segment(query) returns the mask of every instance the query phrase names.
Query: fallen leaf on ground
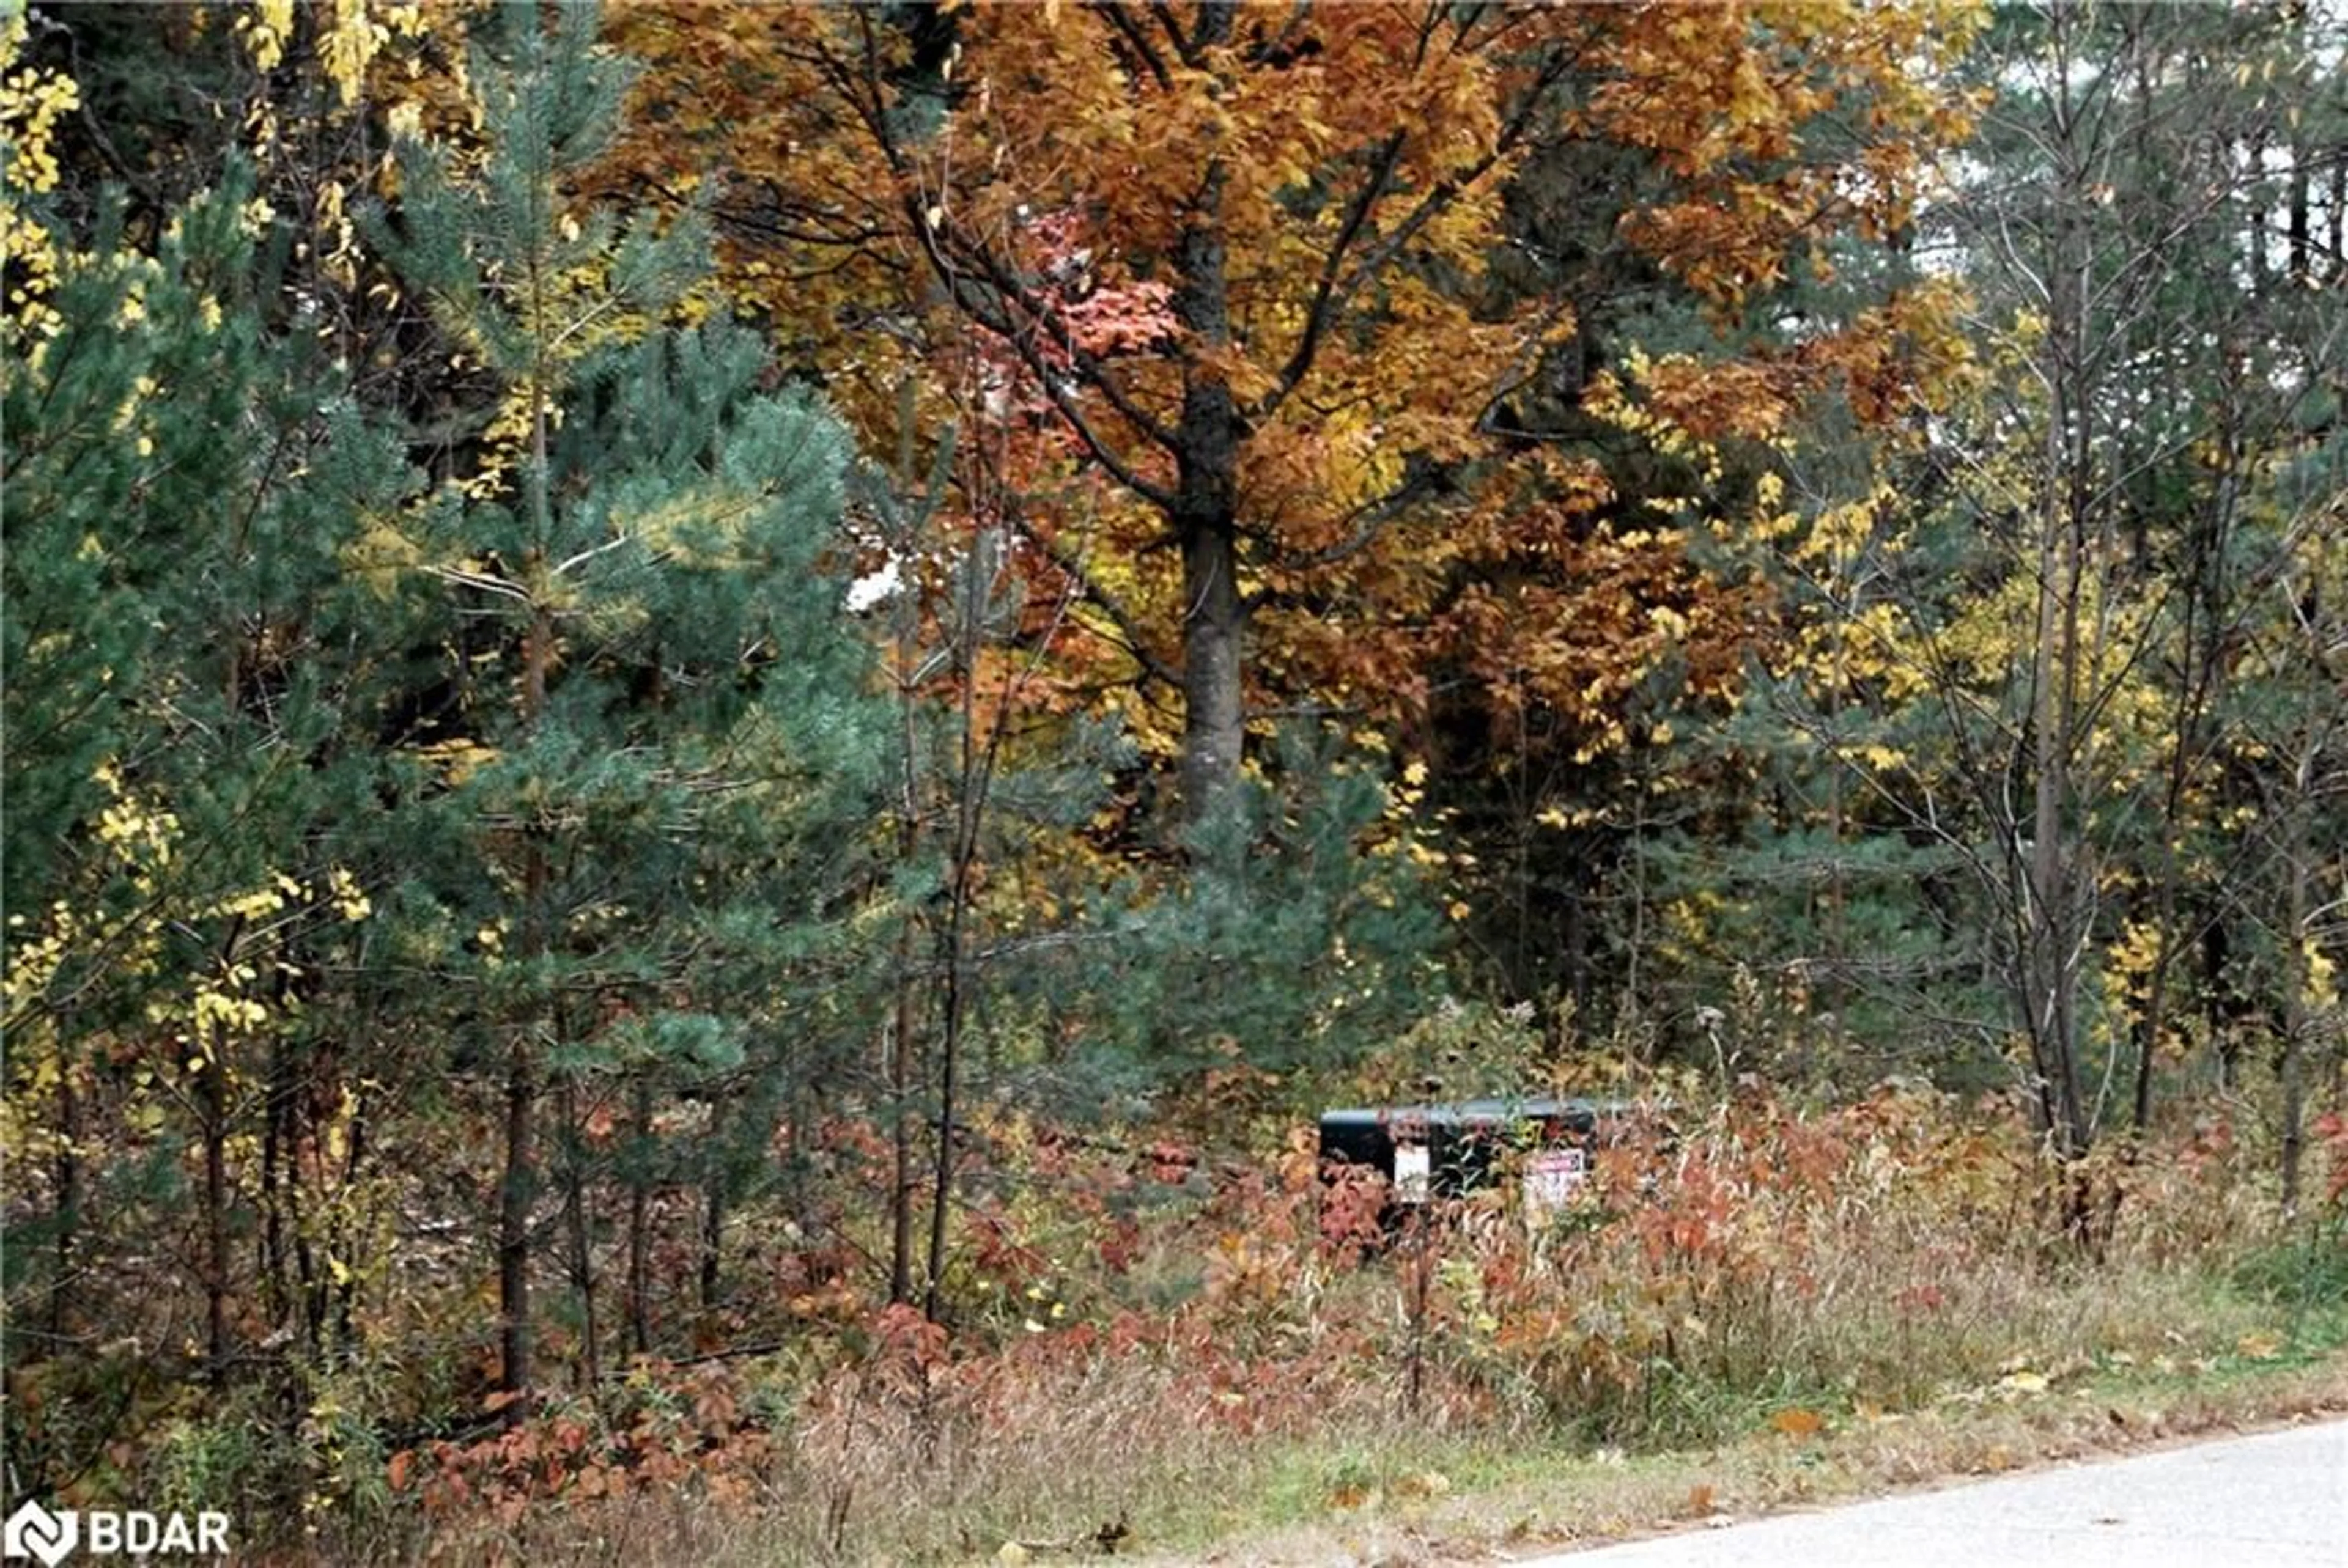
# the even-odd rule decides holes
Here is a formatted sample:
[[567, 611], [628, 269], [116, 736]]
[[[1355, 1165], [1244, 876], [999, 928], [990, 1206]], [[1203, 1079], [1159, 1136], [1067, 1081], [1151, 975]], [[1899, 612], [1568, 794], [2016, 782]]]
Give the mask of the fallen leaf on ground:
[[1825, 1422], [1823, 1416], [1815, 1410], [1802, 1408], [1790, 1408], [1777, 1412], [1771, 1417], [1769, 1423], [1776, 1430], [1787, 1436], [1801, 1439], [1815, 1436], [1823, 1429]]

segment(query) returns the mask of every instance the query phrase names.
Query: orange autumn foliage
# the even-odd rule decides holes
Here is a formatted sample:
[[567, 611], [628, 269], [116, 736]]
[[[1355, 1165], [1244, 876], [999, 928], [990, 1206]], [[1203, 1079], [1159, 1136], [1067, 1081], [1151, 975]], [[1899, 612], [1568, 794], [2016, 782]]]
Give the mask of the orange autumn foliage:
[[[1673, 369], [1645, 390], [1655, 416], [1701, 436], [1776, 435], [1805, 396], [1833, 386], [1877, 418], [1900, 407], [1926, 308], [1900, 301], [1788, 348], [1728, 329], [1835, 235], [1884, 241], [1908, 223], [1935, 149], [1962, 137], [1971, 106], [1937, 77], [1973, 23], [1970, 5], [1296, 5], [1292, 4], [900, 7], [634, 6], [614, 15], [614, 39], [651, 64], [613, 179], [682, 198], [715, 192], [729, 284], [884, 451], [896, 440], [898, 384], [916, 375], [930, 421], [956, 416], [984, 480], [963, 474], [966, 512], [1022, 538], [1026, 567], [1082, 598], [1060, 654], [1162, 750], [1177, 745], [1150, 685], [1180, 690], [1186, 787], [1203, 794], [1234, 774], [1246, 715], [1286, 701], [1398, 715], [1425, 702], [1429, 656], [1465, 642], [1468, 663], [1542, 671], [1536, 699], [1620, 689], [1639, 640], [1592, 635], [1591, 599], [1626, 623], [1707, 591], [1664, 538], [1592, 543], [1611, 528], [1613, 488], [1591, 456], [1503, 449], [1494, 416], [1580, 329], [1567, 290], [1502, 287], [1490, 263], [1509, 241], [1509, 184], [1545, 153], [1611, 148], [1646, 169], [1647, 200], [1615, 191], [1617, 236], [1723, 327], [1722, 353]], [[1733, 646], [1742, 613], [1681, 603], [1686, 627]]]

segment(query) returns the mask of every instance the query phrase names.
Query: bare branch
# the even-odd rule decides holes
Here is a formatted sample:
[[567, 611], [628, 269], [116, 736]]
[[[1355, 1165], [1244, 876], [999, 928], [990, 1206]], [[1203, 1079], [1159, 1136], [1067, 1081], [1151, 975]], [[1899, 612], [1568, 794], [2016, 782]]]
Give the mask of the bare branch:
[[1170, 73], [1147, 33], [1126, 6], [1117, 0], [1104, 0], [1087, 7], [1105, 16], [1118, 34], [1132, 48], [1161, 88], [1170, 90], [1172, 86]]
[[1400, 128], [1391, 133], [1372, 162], [1370, 170], [1323, 258], [1306, 319], [1295, 347], [1274, 384], [1248, 412], [1248, 417], [1258, 422], [1274, 413], [1309, 373], [1334, 313], [1332, 307], [1339, 276], [1346, 256], [1357, 240], [1375, 203], [1391, 180], [1405, 143], [1405, 133]]

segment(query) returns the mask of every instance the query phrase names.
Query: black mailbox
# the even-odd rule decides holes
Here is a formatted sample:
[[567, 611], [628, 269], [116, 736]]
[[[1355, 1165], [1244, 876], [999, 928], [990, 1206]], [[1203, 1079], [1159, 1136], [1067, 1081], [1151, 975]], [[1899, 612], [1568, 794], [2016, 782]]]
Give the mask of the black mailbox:
[[1587, 1175], [1596, 1150], [1601, 1120], [1615, 1109], [1587, 1099], [1494, 1097], [1442, 1104], [1334, 1110], [1321, 1115], [1318, 1147], [1324, 1163], [1371, 1167], [1389, 1178], [1396, 1202], [1411, 1204], [1461, 1196], [1488, 1186], [1503, 1166], [1521, 1182], [1525, 1205], [1535, 1210], [1557, 1207]]

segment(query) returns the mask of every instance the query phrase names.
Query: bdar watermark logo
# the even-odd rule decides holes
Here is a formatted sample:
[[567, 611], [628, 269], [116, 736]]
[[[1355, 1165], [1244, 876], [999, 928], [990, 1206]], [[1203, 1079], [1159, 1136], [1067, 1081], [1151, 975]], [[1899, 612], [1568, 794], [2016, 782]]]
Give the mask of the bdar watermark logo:
[[0, 1553], [10, 1559], [36, 1557], [49, 1568], [55, 1568], [73, 1553], [78, 1538], [77, 1515], [71, 1509], [54, 1514], [36, 1501], [27, 1500], [0, 1527]]
[[163, 1514], [134, 1510], [51, 1510], [30, 1499], [20, 1505], [0, 1527], [0, 1560], [36, 1559], [46, 1568], [57, 1568], [79, 1548], [86, 1558], [124, 1555], [144, 1558], [163, 1554], [221, 1557], [227, 1555], [229, 1520], [225, 1513], [206, 1512], [191, 1518], [180, 1512]]

